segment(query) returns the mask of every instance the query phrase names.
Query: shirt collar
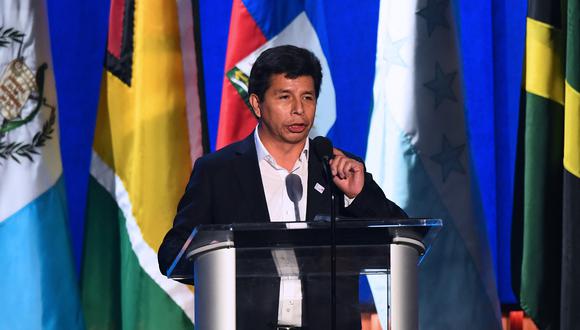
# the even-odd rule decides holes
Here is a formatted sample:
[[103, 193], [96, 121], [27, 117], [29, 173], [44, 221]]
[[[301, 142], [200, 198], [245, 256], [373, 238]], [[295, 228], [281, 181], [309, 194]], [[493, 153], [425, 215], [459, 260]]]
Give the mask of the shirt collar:
[[[258, 126], [255, 127], [254, 134], [254, 139], [256, 147], [257, 155], [258, 160], [265, 160], [273, 166], [278, 167], [275, 160], [268, 151], [263, 144], [259, 136], [258, 131]], [[309, 138], [307, 138], [303, 149], [300, 155], [299, 161], [308, 161], [309, 153]]]

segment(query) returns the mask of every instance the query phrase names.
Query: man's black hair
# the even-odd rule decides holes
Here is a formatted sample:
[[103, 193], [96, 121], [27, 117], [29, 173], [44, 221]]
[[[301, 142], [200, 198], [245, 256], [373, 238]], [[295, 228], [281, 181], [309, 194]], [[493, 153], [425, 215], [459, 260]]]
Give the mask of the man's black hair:
[[249, 81], [249, 95], [256, 94], [261, 102], [264, 100], [264, 95], [266, 91], [270, 86], [270, 80], [272, 75], [277, 74], [284, 74], [285, 78], [294, 79], [303, 76], [309, 76], [313, 78], [316, 97], [318, 99], [322, 78], [322, 71], [320, 63], [317, 57], [309, 50], [290, 45], [284, 45], [268, 49], [261, 53], [255, 62], [251, 70]]

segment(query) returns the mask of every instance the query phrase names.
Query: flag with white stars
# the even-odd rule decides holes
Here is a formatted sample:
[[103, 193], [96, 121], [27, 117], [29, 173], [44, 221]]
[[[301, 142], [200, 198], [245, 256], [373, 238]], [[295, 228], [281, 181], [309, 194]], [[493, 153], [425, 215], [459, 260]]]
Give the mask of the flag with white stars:
[[499, 304], [490, 252], [478, 192], [471, 178], [470, 154], [462, 93], [460, 64], [456, 42], [456, 27], [451, 4], [448, 0], [421, 0], [413, 1], [381, 0], [377, 41], [376, 72], [374, 86], [374, 105], [370, 127], [366, 157], [367, 166], [390, 198], [405, 209], [409, 216], [439, 218], [443, 219], [444, 227], [420, 268], [419, 285], [419, 319], [421, 329], [497, 329], [501, 328]]

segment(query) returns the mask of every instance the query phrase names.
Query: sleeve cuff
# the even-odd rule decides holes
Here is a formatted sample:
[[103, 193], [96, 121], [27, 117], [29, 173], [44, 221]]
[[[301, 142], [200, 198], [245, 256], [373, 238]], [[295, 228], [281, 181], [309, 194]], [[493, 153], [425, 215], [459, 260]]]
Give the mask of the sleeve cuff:
[[350, 206], [356, 198], [357, 197], [351, 198], [347, 197], [349, 196], [344, 195], [344, 207], [346, 208]]

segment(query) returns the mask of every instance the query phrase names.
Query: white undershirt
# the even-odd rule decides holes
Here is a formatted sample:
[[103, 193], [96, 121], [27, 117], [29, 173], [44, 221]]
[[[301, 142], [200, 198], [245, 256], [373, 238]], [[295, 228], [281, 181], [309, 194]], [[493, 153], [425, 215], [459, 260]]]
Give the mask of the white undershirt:
[[[308, 172], [309, 140], [307, 140], [298, 160], [290, 171], [278, 165], [275, 160], [263, 145], [256, 127], [254, 137], [261, 176], [269, 214], [270, 221], [274, 222], [285, 221], [295, 221], [296, 218], [294, 204], [288, 196], [286, 188], [286, 176], [291, 173], [299, 175], [302, 185], [302, 198], [298, 201], [299, 219], [305, 221], [306, 215]], [[291, 326], [302, 326], [302, 284], [298, 276], [299, 271], [295, 254], [292, 249], [286, 250], [276, 250], [271, 253], [281, 280], [280, 283], [278, 317], [278, 323]], [[281, 275], [283, 274], [297, 274], [295, 275]]]

